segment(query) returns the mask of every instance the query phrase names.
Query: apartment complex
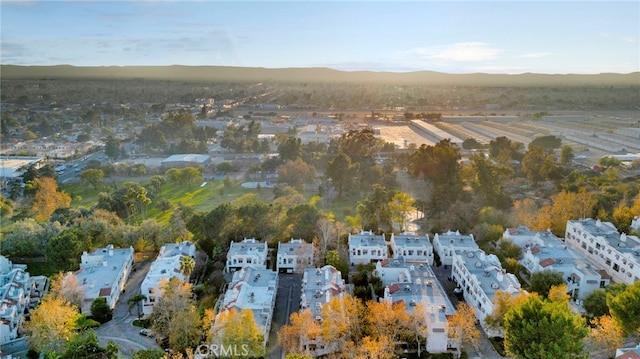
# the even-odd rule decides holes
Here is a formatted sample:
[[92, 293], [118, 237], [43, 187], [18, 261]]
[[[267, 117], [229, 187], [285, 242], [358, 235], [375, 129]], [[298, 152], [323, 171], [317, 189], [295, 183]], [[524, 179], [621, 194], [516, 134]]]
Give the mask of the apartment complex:
[[492, 300], [496, 292], [500, 291], [516, 295], [522, 291], [520, 283], [514, 275], [505, 271], [502, 267], [498, 257], [492, 254], [487, 255], [484, 251], [478, 249], [474, 250], [456, 250], [453, 255], [452, 274], [453, 279], [462, 290], [465, 301], [475, 309], [476, 317], [488, 334], [500, 335], [502, 333], [494, 333], [485, 326], [484, 320], [486, 316], [491, 314], [493, 310], [493, 304]]
[[222, 300], [219, 304], [219, 312], [234, 309], [239, 312], [245, 309], [250, 309], [253, 313], [254, 319], [257, 325], [262, 331], [264, 335], [263, 345], [268, 341], [273, 314], [278, 284], [278, 273], [274, 271], [261, 268], [247, 266], [235, 271]]
[[[332, 266], [328, 265], [321, 268], [306, 268], [303, 273], [300, 303], [300, 310], [307, 309], [311, 311], [316, 321], [320, 322], [322, 319], [322, 308], [334, 298], [340, 298], [347, 293], [347, 287], [343, 278], [338, 270]], [[326, 355], [340, 349], [339, 347], [328, 345], [320, 337], [313, 339], [306, 339], [301, 345], [314, 356]]]
[[38, 295], [32, 292], [32, 284], [29, 273], [26, 271], [27, 267], [25, 264], [14, 264], [7, 258], [0, 255], [0, 346], [18, 338], [20, 333], [19, 332], [26, 310], [30, 307], [31, 295]]
[[435, 234], [433, 242], [433, 249], [438, 255], [442, 264], [445, 265], [452, 265], [454, 253], [457, 250], [474, 250], [479, 248], [475, 241], [473, 234], [463, 235], [458, 231], [454, 232], [449, 230], [445, 233]]
[[189, 280], [189, 275], [181, 270], [181, 261], [183, 257], [189, 257], [195, 260], [196, 248], [194, 244], [188, 241], [180, 243], [173, 243], [164, 245], [160, 250], [156, 259], [151, 265], [149, 270], [140, 287], [140, 293], [147, 297], [142, 304], [142, 313], [146, 316], [151, 314], [155, 305], [164, 292], [163, 287], [171, 278], [176, 277], [185, 282]]
[[546, 270], [561, 272], [566, 282], [568, 292], [572, 299], [580, 301], [584, 299], [596, 289], [604, 287], [609, 284], [611, 277], [601, 268], [581, 254], [569, 247], [560, 239], [548, 231], [531, 231], [526, 227], [522, 226], [517, 228], [511, 228], [506, 231], [504, 236], [523, 249], [523, 257], [520, 261], [529, 273], [533, 273]]
[[406, 261], [425, 263], [433, 266], [433, 246], [430, 241], [428, 235], [420, 236], [412, 232], [404, 232], [398, 235], [392, 234], [390, 240], [393, 258], [397, 258], [402, 257]]
[[298, 273], [302, 273], [304, 269], [313, 265], [313, 244], [304, 242], [302, 239], [292, 239], [288, 242], [279, 242], [278, 247], [276, 267], [278, 272], [291, 273], [295, 272]]
[[239, 270], [246, 266], [262, 269], [266, 269], [268, 249], [266, 242], [260, 242], [253, 238], [246, 238], [240, 242], [231, 242], [227, 257], [225, 268], [225, 272], [227, 273]]
[[612, 278], [616, 282], [630, 284], [636, 281], [640, 281], [640, 238], [623, 233], [619, 233], [617, 229], [612, 223], [591, 219], [582, 219], [580, 220], [569, 220], [566, 227], [565, 238], [565, 243], [604, 269]]
[[349, 234], [348, 240], [349, 260], [351, 265], [366, 264], [388, 258], [388, 251], [386, 242], [383, 234], [379, 235], [375, 235], [372, 231], [362, 231], [358, 234]]
[[437, 278], [429, 265], [422, 263], [410, 263], [401, 258], [387, 259], [376, 263], [374, 274], [381, 278], [385, 288], [383, 300], [393, 304], [403, 302], [408, 313], [412, 313], [417, 306], [421, 305], [424, 310], [424, 319], [428, 331], [426, 335], [427, 348], [428, 353], [442, 353], [454, 350], [458, 347], [457, 342], [449, 337], [448, 317], [455, 314], [455, 309]]
[[97, 249], [91, 253], [84, 252], [81, 257], [80, 269], [74, 273], [84, 293], [84, 299], [81, 307], [83, 313], [89, 313], [92, 302], [97, 298], [104, 297], [111, 308], [114, 308], [117, 301], [123, 289], [132, 268], [134, 251], [132, 247], [120, 249], [116, 249], [111, 244], [106, 247]]

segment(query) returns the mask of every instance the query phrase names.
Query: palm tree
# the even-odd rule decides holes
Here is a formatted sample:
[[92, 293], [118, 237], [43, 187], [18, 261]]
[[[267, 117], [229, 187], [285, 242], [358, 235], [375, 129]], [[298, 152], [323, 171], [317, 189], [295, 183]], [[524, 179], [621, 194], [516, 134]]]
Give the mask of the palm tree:
[[184, 274], [187, 278], [188, 278], [193, 271], [195, 267], [195, 263], [194, 259], [188, 256], [182, 256], [180, 259], [180, 269]]
[[129, 315], [132, 309], [135, 305], [137, 308], [137, 314], [139, 319], [141, 318], [140, 307], [140, 303], [148, 298], [144, 295], [140, 293], [136, 293], [127, 301], [128, 305]]

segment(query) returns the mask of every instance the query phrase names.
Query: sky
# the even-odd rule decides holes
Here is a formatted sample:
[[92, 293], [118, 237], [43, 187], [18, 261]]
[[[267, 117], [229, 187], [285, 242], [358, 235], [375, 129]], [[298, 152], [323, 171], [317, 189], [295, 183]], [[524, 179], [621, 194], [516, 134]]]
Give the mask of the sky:
[[278, 68], [297, 67], [325, 67], [349, 71], [361, 70], [403, 72], [427, 70], [451, 73], [494, 73], [515, 74], [527, 72], [557, 74], [627, 73], [640, 71], [640, 1], [355, 1], [170, 1], [150, 0], [128, 1], [0, 1], [0, 63], [22, 65], [125, 66], [203, 65]]

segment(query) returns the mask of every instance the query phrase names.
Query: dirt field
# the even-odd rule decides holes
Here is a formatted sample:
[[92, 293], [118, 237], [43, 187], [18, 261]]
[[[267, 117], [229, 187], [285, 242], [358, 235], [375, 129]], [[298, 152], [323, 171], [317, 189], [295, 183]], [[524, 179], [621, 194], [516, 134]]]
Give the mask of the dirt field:
[[434, 145], [434, 142], [422, 135], [416, 132], [406, 124], [399, 125], [387, 124], [377, 124], [373, 127], [380, 129], [380, 137], [386, 141], [394, 143], [400, 149], [406, 149], [410, 143], [415, 143], [418, 147], [423, 144]]

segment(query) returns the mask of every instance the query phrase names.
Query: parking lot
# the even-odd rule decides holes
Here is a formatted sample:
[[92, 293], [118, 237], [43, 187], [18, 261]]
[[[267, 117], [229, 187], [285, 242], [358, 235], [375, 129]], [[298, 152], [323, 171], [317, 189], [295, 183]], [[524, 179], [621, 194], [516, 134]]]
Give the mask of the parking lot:
[[277, 337], [277, 333], [283, 325], [288, 324], [290, 314], [298, 311], [300, 306], [300, 302], [302, 274], [279, 274], [277, 295], [276, 298], [276, 303], [274, 311], [269, 339], [267, 346], [267, 353], [266, 358], [273, 359], [279, 359], [283, 358], [283, 354], [281, 348], [278, 344]]

